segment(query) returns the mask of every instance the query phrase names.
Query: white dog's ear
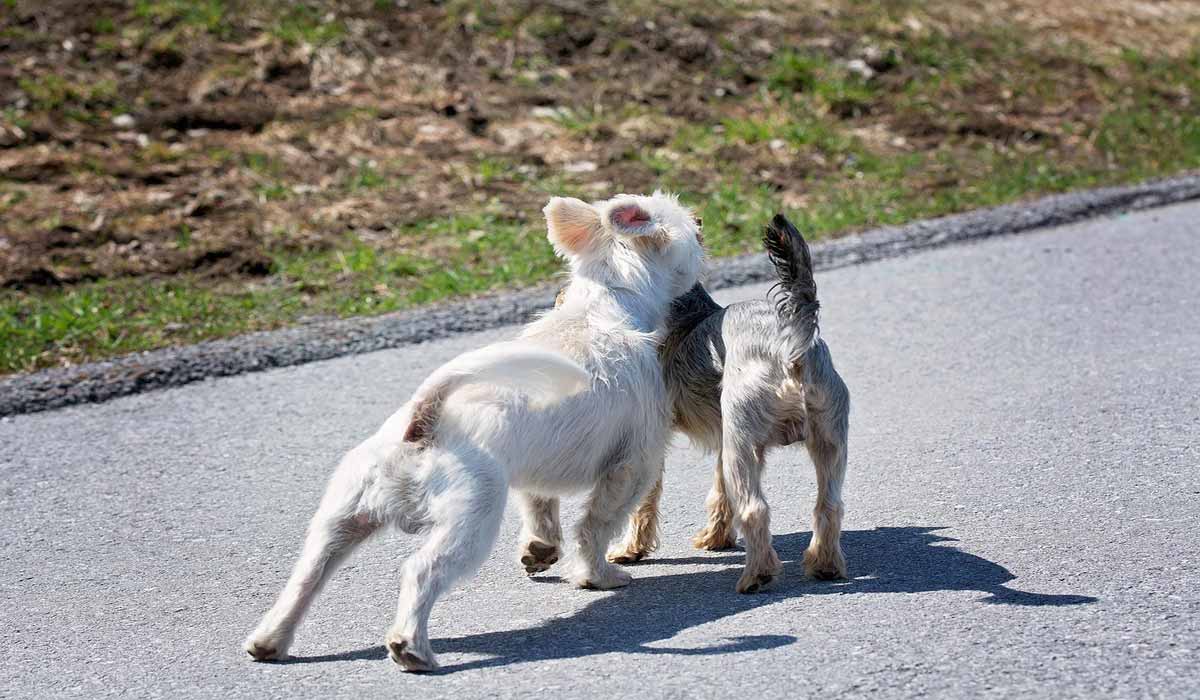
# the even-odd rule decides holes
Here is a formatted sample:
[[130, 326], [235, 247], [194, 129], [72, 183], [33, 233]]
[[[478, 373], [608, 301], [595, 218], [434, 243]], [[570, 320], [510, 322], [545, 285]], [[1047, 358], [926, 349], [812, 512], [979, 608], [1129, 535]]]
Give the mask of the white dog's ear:
[[553, 197], [543, 210], [548, 229], [548, 238], [561, 255], [580, 255], [589, 247], [599, 233], [601, 221], [599, 214], [593, 206], [579, 199], [560, 197]]
[[628, 203], [613, 208], [609, 215], [613, 227], [618, 230], [631, 231], [641, 231], [643, 227], [651, 221], [651, 216], [644, 208], [635, 203]]

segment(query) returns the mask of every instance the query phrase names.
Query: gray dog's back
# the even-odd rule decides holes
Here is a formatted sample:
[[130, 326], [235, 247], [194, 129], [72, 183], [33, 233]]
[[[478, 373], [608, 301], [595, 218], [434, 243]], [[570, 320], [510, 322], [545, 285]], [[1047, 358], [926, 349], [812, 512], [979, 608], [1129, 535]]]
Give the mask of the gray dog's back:
[[[669, 332], [661, 351], [667, 382], [675, 413], [675, 427], [686, 434], [699, 445], [714, 451], [720, 448], [722, 380], [728, 356], [736, 356], [743, 365], [748, 361], [777, 362], [782, 350], [780, 343], [783, 322], [773, 304], [765, 299], [736, 302], [724, 308], [714, 301], [701, 284], [697, 284], [685, 295], [674, 300], [668, 323]], [[818, 339], [799, 361], [796, 371], [808, 391], [821, 392], [826, 387], [841, 385], [826, 344]]]

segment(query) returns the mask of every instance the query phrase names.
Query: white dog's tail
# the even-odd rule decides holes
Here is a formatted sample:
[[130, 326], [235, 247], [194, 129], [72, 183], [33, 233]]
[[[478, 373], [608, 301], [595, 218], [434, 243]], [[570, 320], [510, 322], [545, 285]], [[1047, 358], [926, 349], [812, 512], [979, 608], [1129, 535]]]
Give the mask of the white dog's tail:
[[459, 387], [469, 384], [488, 383], [516, 388], [529, 395], [548, 400], [559, 400], [577, 393], [590, 385], [591, 376], [584, 368], [559, 353], [516, 342], [504, 342], [462, 354], [440, 368], [427, 378], [413, 395], [411, 418], [404, 436], [405, 442], [420, 442], [428, 436], [436, 423], [446, 398]]

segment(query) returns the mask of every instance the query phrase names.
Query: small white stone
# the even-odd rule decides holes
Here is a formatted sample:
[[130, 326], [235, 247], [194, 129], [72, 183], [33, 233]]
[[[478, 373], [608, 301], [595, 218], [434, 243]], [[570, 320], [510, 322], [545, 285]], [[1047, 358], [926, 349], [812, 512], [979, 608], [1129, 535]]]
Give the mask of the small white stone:
[[598, 169], [598, 165], [594, 162], [590, 161], [576, 161], [578, 162], [568, 163], [563, 166], [564, 171], [570, 173], [581, 173], [594, 172]]
[[114, 126], [123, 129], [130, 129], [135, 125], [136, 121], [132, 115], [128, 114], [120, 114], [113, 117], [111, 121]]
[[853, 59], [847, 62], [846, 67], [849, 72], [858, 75], [864, 79], [869, 79], [875, 75], [875, 71], [863, 59]]

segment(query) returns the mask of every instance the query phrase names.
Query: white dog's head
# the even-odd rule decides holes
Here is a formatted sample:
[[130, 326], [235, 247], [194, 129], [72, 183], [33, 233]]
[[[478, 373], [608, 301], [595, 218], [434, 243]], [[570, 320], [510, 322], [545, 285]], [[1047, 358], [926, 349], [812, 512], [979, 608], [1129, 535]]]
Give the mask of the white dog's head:
[[548, 228], [548, 236], [557, 253], [569, 263], [573, 276], [587, 279], [612, 289], [625, 289], [636, 293], [669, 301], [689, 290], [697, 281], [703, 262], [703, 251], [699, 226], [691, 212], [680, 204], [675, 196], [657, 192], [649, 196], [621, 194], [605, 201], [590, 204], [579, 199], [558, 197], [552, 198], [544, 210]]

